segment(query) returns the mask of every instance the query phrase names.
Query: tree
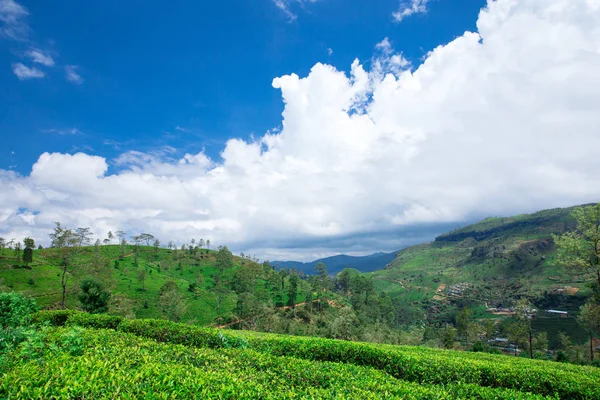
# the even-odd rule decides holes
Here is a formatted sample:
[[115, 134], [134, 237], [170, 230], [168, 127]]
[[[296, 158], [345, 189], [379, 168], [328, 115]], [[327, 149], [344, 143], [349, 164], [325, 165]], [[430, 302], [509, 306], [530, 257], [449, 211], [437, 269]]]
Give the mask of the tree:
[[200, 240], [199, 238], [198, 244], [200, 248], [203, 248], [205, 245], [205, 241], [201, 238]]
[[597, 205], [584, 207], [577, 207], [572, 213], [573, 218], [577, 221], [577, 229], [559, 236], [553, 236], [557, 249], [556, 263], [561, 266], [570, 267], [595, 274], [595, 282], [600, 289], [600, 202]]
[[288, 305], [294, 309], [296, 305], [298, 293], [298, 286], [299, 278], [297, 274], [293, 272], [290, 276], [289, 280], [288, 293]]
[[158, 301], [161, 311], [166, 315], [168, 319], [177, 322], [179, 322], [185, 311], [185, 305], [183, 297], [176, 283], [172, 281], [169, 281], [159, 288], [159, 297]]
[[137, 273], [137, 278], [139, 282], [140, 282], [142, 286], [142, 290], [145, 291], [145, 284], [146, 272], [145, 268], [139, 268], [138, 272]]
[[444, 348], [448, 349], [452, 349], [454, 347], [454, 343], [456, 339], [457, 332], [455, 328], [450, 325], [446, 325], [441, 331], [440, 339]]
[[[61, 282], [62, 292], [61, 307], [65, 310], [66, 290], [68, 279], [67, 273], [74, 259], [81, 251], [81, 244], [85, 242], [85, 236], [82, 236], [81, 233], [89, 233], [89, 228], [78, 228], [76, 232], [73, 231], [64, 227], [57, 221], [53, 232], [49, 236], [51, 243], [51, 247], [58, 249], [60, 261], [60, 266], [62, 271]], [[79, 230], [80, 234], [75, 233]]]
[[75, 235], [78, 241], [78, 246], [86, 246], [90, 244], [92, 239], [93, 234], [92, 233], [90, 229], [91, 228], [77, 228], [75, 232]]
[[125, 252], [127, 243], [125, 238], [122, 238], [120, 244], [120, 259], [123, 260], [125, 256]]
[[1, 237], [0, 238], [0, 249], [1, 255], [3, 255], [5, 254], [5, 250], [7, 243], [5, 239]]
[[[528, 347], [530, 358], [533, 358], [533, 334], [531, 322], [532, 316], [532, 310], [528, 301], [524, 298], [518, 300], [515, 309], [515, 313], [510, 324], [508, 326], [509, 339], [516, 344], [524, 347]], [[517, 355], [517, 349], [515, 349], [515, 355]]]
[[114, 236], [112, 232], [113, 231], [109, 231], [107, 235], [107, 239], [109, 240], [109, 243], [112, 243], [113, 238], [114, 240]]
[[35, 248], [35, 242], [32, 238], [28, 237], [27, 237], [22, 241], [24, 242], [23, 261], [26, 266], [28, 266], [33, 260], [33, 251]]
[[467, 307], [463, 307], [458, 313], [456, 317], [456, 323], [457, 333], [463, 338], [466, 350], [469, 346], [470, 339], [475, 339], [477, 332], [477, 326], [473, 320], [473, 313], [471, 309]]
[[233, 256], [226, 246], [221, 246], [216, 255], [215, 265], [218, 271], [214, 278], [215, 286], [213, 290], [217, 296], [217, 313], [219, 322], [221, 322], [221, 312], [222, 302], [227, 292], [225, 284], [226, 275], [227, 271], [233, 267]]
[[590, 346], [590, 360], [594, 361], [593, 336], [593, 332], [600, 332], [600, 306], [597, 302], [592, 299], [582, 306], [577, 320], [580, 325], [589, 332]]
[[14, 246], [14, 257], [17, 262], [21, 261], [21, 257], [22, 247], [20, 242], [16, 242]]
[[156, 238], [152, 235], [147, 233], [142, 233], [140, 236], [141, 240], [145, 241], [146, 242], [146, 246], [150, 246], [150, 242], [151, 242]]
[[79, 295], [79, 300], [84, 311], [91, 313], [104, 313], [108, 311], [108, 305], [111, 295], [108, 291], [105, 290], [102, 284], [92, 279], [85, 279], [80, 283], [81, 292]]
[[206, 242], [206, 246], [209, 250], [210, 248], [210, 244], [211, 244], [210, 240], [207, 239]]
[[153, 244], [155, 259], [158, 260], [158, 254], [160, 246], [160, 241], [157, 239], [155, 239]]

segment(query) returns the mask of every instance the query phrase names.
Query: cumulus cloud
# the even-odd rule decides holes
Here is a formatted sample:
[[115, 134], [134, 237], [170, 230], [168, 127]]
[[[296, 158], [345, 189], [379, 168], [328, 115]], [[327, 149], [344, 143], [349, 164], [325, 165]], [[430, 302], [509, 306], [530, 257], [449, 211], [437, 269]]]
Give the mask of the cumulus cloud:
[[32, 49], [25, 54], [32, 59], [34, 63], [38, 63], [49, 67], [54, 66], [54, 61], [53, 59], [50, 55], [46, 54], [40, 50], [36, 49]]
[[66, 65], [65, 68], [65, 75], [67, 80], [73, 83], [78, 84], [82, 84], [84, 81], [80, 74], [77, 72], [78, 66], [72, 65]]
[[0, 0], [0, 35], [13, 40], [20, 40], [18, 41], [26, 40], [29, 32], [29, 27], [26, 22], [25, 19], [29, 13], [26, 8], [13, 0]]
[[[55, 220], [70, 226], [89, 226], [100, 236], [110, 230], [151, 231], [163, 241], [202, 238], [262, 257], [280, 253], [291, 259], [296, 252], [324, 254], [323, 243], [334, 243], [338, 252], [364, 237], [382, 238], [368, 247], [373, 250], [395, 250], [414, 230], [427, 226], [431, 234], [441, 224], [453, 224], [481, 216], [504, 214], [596, 201], [600, 198], [600, 162], [596, 154], [600, 144], [600, 26], [600, 2], [589, 0], [490, 0], [477, 19], [478, 32], [466, 32], [451, 42], [433, 49], [419, 67], [403, 66], [388, 39], [379, 44], [369, 70], [356, 60], [347, 73], [325, 64], [316, 64], [305, 78], [292, 74], [274, 79], [273, 87], [281, 91], [284, 104], [282, 127], [252, 141], [229, 139], [221, 154], [221, 160], [212, 160], [202, 153], [179, 157], [167, 149], [157, 153], [129, 152], [115, 160], [83, 154], [44, 153], [26, 177], [0, 170], [0, 235], [18, 237], [30, 234], [43, 239]], [[118, 164], [118, 172], [109, 173], [109, 163]]]
[[17, 76], [19, 80], [25, 80], [38, 78], [42, 78], [46, 75], [44, 72], [34, 67], [28, 67], [21, 63], [16, 63], [12, 65], [13, 73]]
[[394, 21], [398, 22], [402, 22], [405, 18], [413, 15], [427, 12], [427, 5], [430, 0], [402, 0], [397, 11], [392, 14]]

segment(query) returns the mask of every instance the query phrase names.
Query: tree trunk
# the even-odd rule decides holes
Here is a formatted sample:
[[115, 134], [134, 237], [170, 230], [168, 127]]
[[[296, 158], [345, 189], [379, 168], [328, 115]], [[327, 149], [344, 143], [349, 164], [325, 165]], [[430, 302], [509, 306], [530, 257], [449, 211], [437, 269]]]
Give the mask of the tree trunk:
[[529, 332], [529, 347], [530, 357], [531, 359], [535, 358], [533, 356], [532, 337], [532, 331], [530, 327]]
[[594, 361], [594, 356], [593, 339], [593, 333], [590, 329], [589, 333], [590, 339], [590, 360], [593, 361]]
[[61, 305], [62, 309], [66, 309], [66, 304], [65, 306], [66, 298], [66, 293], [67, 279], [66, 275], [67, 269], [67, 264], [65, 260], [63, 267], [63, 270], [61, 282], [62, 288], [62, 296]]

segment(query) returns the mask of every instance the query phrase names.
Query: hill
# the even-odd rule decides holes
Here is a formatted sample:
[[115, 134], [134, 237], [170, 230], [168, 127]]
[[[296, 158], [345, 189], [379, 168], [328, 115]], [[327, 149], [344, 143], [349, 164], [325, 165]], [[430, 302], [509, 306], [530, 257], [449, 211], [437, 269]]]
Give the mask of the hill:
[[[11, 322], [5, 329], [25, 334], [14, 335], [0, 351], [0, 396], [11, 398], [172, 398], [206, 398], [267, 399], [300, 398], [325, 399], [338, 398], [401, 399], [533, 399], [556, 398], [583, 399], [599, 398], [600, 371], [596, 368], [478, 353], [468, 353], [402, 346], [379, 345], [248, 332], [222, 331], [157, 320], [128, 320], [117, 317], [60, 311], [15, 316], [14, 310], [23, 314], [24, 307], [10, 309], [2, 308], [6, 320]], [[52, 326], [40, 328], [45, 323]]]
[[285, 261], [276, 261], [271, 263], [276, 267], [289, 269], [293, 268], [306, 274], [315, 274], [314, 268], [318, 263], [322, 263], [326, 265], [329, 273], [334, 275], [340, 272], [346, 268], [351, 268], [363, 272], [370, 272], [385, 268], [395, 257], [396, 252], [390, 253], [384, 253], [380, 252], [365, 256], [351, 256], [342, 254], [316, 260], [309, 262]]
[[488, 218], [482, 221], [439, 236], [433, 242], [407, 248], [399, 252], [387, 268], [370, 274], [378, 291], [385, 291], [393, 298], [399, 298], [409, 307], [424, 307], [434, 313], [441, 313], [449, 306], [469, 305], [478, 309], [483, 316], [486, 309], [509, 307], [516, 298], [524, 296], [534, 300], [535, 305], [543, 309], [557, 307], [569, 311], [576, 311], [590, 291], [585, 283], [589, 281], [586, 276], [568, 273], [561, 267], [553, 264], [555, 249], [552, 234], [559, 235], [576, 227], [576, 223], [570, 214], [575, 207], [554, 209], [503, 218]]
[[[124, 316], [142, 318], [169, 318], [159, 304], [160, 289], [168, 282], [174, 282], [179, 290], [178, 301], [182, 306], [180, 315], [175, 319], [203, 325], [214, 323], [219, 319], [226, 322], [234, 318], [238, 297], [231, 286], [219, 292], [215, 290], [215, 278], [219, 272], [216, 266], [217, 251], [197, 248], [190, 250], [170, 249], [128, 245], [123, 250], [117, 245], [82, 247], [73, 264], [68, 270], [66, 304], [68, 308], [77, 308], [79, 304], [78, 296], [81, 282], [87, 278], [92, 278], [102, 283], [111, 293], [111, 311]], [[61, 300], [61, 273], [59, 249], [48, 248], [34, 251], [33, 261], [27, 268], [15, 261], [12, 250], [6, 249], [0, 256], [0, 290], [14, 290], [35, 298], [41, 307], [58, 308]], [[223, 279], [229, 283], [238, 279], [237, 273], [243, 267], [243, 271], [253, 271], [257, 275], [249, 281], [256, 286], [256, 279], [271, 277], [272, 269], [263, 270], [263, 266], [251, 260], [231, 255], [231, 266], [224, 274]], [[277, 293], [281, 302], [285, 301], [285, 295]]]

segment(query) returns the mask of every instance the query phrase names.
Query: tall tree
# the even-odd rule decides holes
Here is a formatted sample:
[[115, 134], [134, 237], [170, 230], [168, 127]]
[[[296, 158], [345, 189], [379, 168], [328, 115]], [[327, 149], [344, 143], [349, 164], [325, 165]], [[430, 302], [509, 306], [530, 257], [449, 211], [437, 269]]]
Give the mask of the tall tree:
[[[533, 319], [532, 308], [527, 299], [523, 298], [517, 301], [514, 309], [515, 313], [510, 324], [508, 326], [509, 339], [516, 344], [528, 349], [530, 358], [533, 358], [533, 332], [531, 322], [532, 317]], [[517, 350], [515, 350], [515, 355], [517, 355]]]
[[298, 274], [294, 272], [290, 274], [290, 276], [288, 284], [288, 306], [292, 307], [295, 310], [298, 294], [298, 287], [299, 279]]
[[91, 313], [104, 313], [108, 311], [108, 303], [111, 296], [109, 292], [105, 290], [102, 284], [92, 279], [88, 278], [83, 280], [80, 285], [81, 292], [79, 295], [79, 300], [84, 311]]
[[21, 261], [21, 257], [22, 247], [20, 242], [16, 242], [14, 246], [14, 257], [17, 262], [17, 263]]
[[119, 243], [120, 242], [127, 237], [127, 233], [121, 230], [117, 230], [115, 233], [116, 237], [119, 239]]
[[572, 213], [573, 218], [577, 221], [577, 229], [559, 236], [553, 236], [557, 247], [557, 252], [556, 263], [565, 267], [571, 267], [594, 274], [595, 282], [600, 289], [600, 202], [596, 205], [576, 208]]
[[137, 274], [137, 278], [139, 282], [140, 282], [142, 286], [142, 290], [145, 291], [145, 285], [146, 273], [146, 269], [144, 268], [139, 268]]
[[157, 239], [155, 239], [153, 245], [155, 260], [158, 260], [158, 254], [160, 246], [160, 241]]
[[85, 227], [87, 228], [77, 228], [75, 232], [78, 242], [78, 246], [86, 246], [90, 244], [92, 240], [93, 235], [89, 227]]
[[68, 280], [67, 272], [68, 272], [75, 258], [81, 251], [81, 244], [85, 242], [81, 234], [77, 234], [76, 232], [89, 232], [89, 229], [79, 228], [75, 232], [62, 226], [59, 222], [57, 222], [53, 232], [49, 236], [51, 243], [51, 247], [57, 248], [60, 260], [60, 266], [62, 271], [61, 282], [62, 291], [61, 306], [64, 310], [66, 307], [66, 291]]
[[122, 238], [120, 244], [120, 259], [123, 260], [125, 256], [125, 252], [127, 243], [125, 238]]
[[5, 254], [5, 249], [7, 244], [5, 239], [1, 237], [0, 238], [0, 254], [3, 255]]
[[112, 244], [112, 240], [114, 239], [114, 235], [113, 235], [112, 231], [109, 231], [107, 235], [107, 239], [110, 241], [108, 242]]
[[593, 337], [593, 332], [600, 333], [600, 306], [594, 299], [590, 299], [586, 304], [581, 307], [580, 313], [578, 317], [578, 322], [583, 328], [587, 330], [589, 334], [590, 348], [590, 358], [593, 362], [594, 358]]
[[214, 278], [215, 286], [213, 290], [217, 297], [217, 314], [218, 322], [220, 323], [222, 319], [222, 302], [227, 292], [226, 283], [226, 277], [227, 273], [233, 266], [233, 256], [226, 246], [221, 246], [216, 255], [215, 266], [218, 271]]
[[473, 313], [471, 309], [467, 307], [463, 307], [457, 314], [456, 319], [456, 323], [457, 333], [462, 337], [464, 341], [465, 349], [468, 349], [470, 340], [476, 338], [477, 330], [477, 326], [473, 320]]
[[28, 266], [33, 260], [33, 251], [35, 248], [35, 240], [29, 237], [27, 237], [22, 241], [24, 242], [23, 261], [26, 266]]
[[209, 250], [210, 248], [210, 246], [211, 242], [208, 238], [206, 241], [206, 246]]
[[158, 302], [161, 310], [169, 320], [179, 322], [181, 319], [186, 309], [184, 299], [177, 284], [173, 281], [168, 281], [159, 290], [159, 297]]
[[140, 234], [141, 240], [142, 240], [146, 242], [146, 246], [150, 246], [150, 244], [155, 238], [152, 234], [144, 233]]

